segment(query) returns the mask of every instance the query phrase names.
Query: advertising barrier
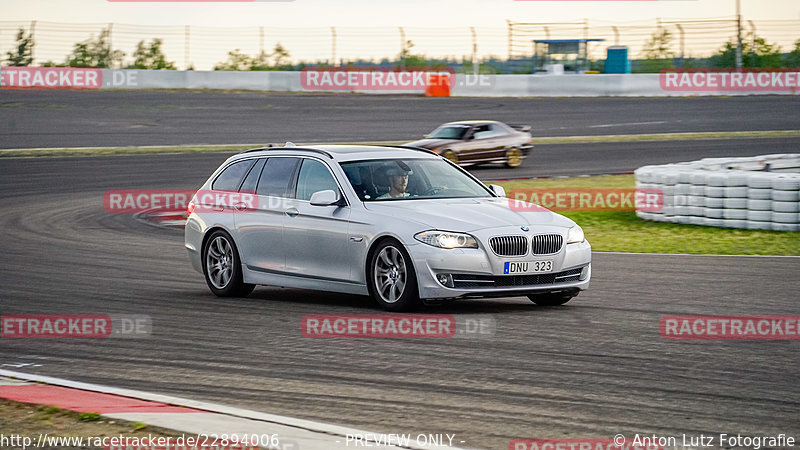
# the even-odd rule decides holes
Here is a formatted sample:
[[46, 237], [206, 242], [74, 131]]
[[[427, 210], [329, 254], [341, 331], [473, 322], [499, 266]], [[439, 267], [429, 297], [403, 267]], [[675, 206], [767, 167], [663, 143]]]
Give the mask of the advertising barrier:
[[513, 74], [491, 75], [455, 74], [445, 70], [445, 76], [412, 68], [386, 71], [379, 68], [361, 68], [359, 72], [315, 68], [303, 71], [194, 71], [37, 67], [1, 67], [0, 72], [0, 90], [37, 89], [205, 89], [295, 92], [348, 92], [378, 94], [405, 94], [422, 95], [431, 90], [431, 79], [449, 79], [449, 96], [484, 97], [587, 97], [610, 96], [678, 96], [719, 95], [797, 95], [800, 91], [800, 69], [779, 70], [774, 73], [711, 73], [707, 71], [689, 73], [681, 72], [668, 72], [649, 74]]

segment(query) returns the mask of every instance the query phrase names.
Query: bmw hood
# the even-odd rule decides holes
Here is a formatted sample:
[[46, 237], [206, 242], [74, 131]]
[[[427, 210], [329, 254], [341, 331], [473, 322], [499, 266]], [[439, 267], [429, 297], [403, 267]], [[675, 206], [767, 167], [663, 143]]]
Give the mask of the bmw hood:
[[433, 229], [452, 231], [470, 232], [487, 228], [529, 225], [533, 231], [539, 226], [551, 226], [570, 227], [576, 225], [572, 220], [536, 205], [503, 198], [464, 198], [460, 199], [437, 199], [403, 200], [376, 202], [369, 202], [364, 205], [370, 211], [393, 218], [416, 222]]

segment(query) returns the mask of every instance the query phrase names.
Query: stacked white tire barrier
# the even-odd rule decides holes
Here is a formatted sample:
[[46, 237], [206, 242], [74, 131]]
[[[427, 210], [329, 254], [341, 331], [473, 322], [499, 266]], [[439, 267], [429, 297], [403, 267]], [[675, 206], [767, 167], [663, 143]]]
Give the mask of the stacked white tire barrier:
[[660, 189], [663, 194], [663, 204], [662, 208], [638, 208], [636, 213], [641, 219], [674, 223], [759, 230], [800, 231], [800, 154], [775, 154], [752, 157], [734, 158], [707, 158], [697, 161], [655, 166], [643, 166], [635, 171], [636, 187], [644, 189]]

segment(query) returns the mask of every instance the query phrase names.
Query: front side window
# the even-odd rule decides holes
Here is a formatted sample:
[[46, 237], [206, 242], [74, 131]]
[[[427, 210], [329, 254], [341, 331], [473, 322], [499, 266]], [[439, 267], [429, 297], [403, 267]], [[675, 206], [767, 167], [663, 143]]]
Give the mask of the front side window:
[[441, 126], [428, 135], [427, 138], [436, 139], [463, 139], [464, 136], [469, 129], [469, 126], [462, 125], [452, 126]]
[[288, 157], [271, 157], [267, 161], [261, 174], [256, 191], [258, 195], [280, 197], [293, 197], [291, 186], [297, 167], [300, 162], [300, 158]]
[[354, 189], [362, 201], [386, 201], [408, 199], [459, 198], [488, 197], [492, 196], [486, 187], [443, 159], [377, 159], [342, 163], [342, 167]]
[[298, 177], [296, 198], [300, 200], [310, 200], [312, 195], [316, 192], [327, 190], [332, 190], [338, 193], [339, 188], [335, 180], [325, 164], [319, 161], [312, 159], [304, 159]]
[[237, 191], [243, 179], [255, 161], [255, 158], [237, 162], [230, 165], [219, 174], [212, 184], [212, 190], [231, 191]]

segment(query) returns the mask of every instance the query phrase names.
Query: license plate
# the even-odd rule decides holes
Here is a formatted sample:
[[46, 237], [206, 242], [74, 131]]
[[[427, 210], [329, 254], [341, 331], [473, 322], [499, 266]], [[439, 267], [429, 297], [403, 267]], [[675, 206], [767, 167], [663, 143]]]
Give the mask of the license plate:
[[518, 274], [541, 273], [547, 273], [552, 272], [552, 260], [543, 260], [541, 261], [517, 262], [504, 262], [504, 274]]

